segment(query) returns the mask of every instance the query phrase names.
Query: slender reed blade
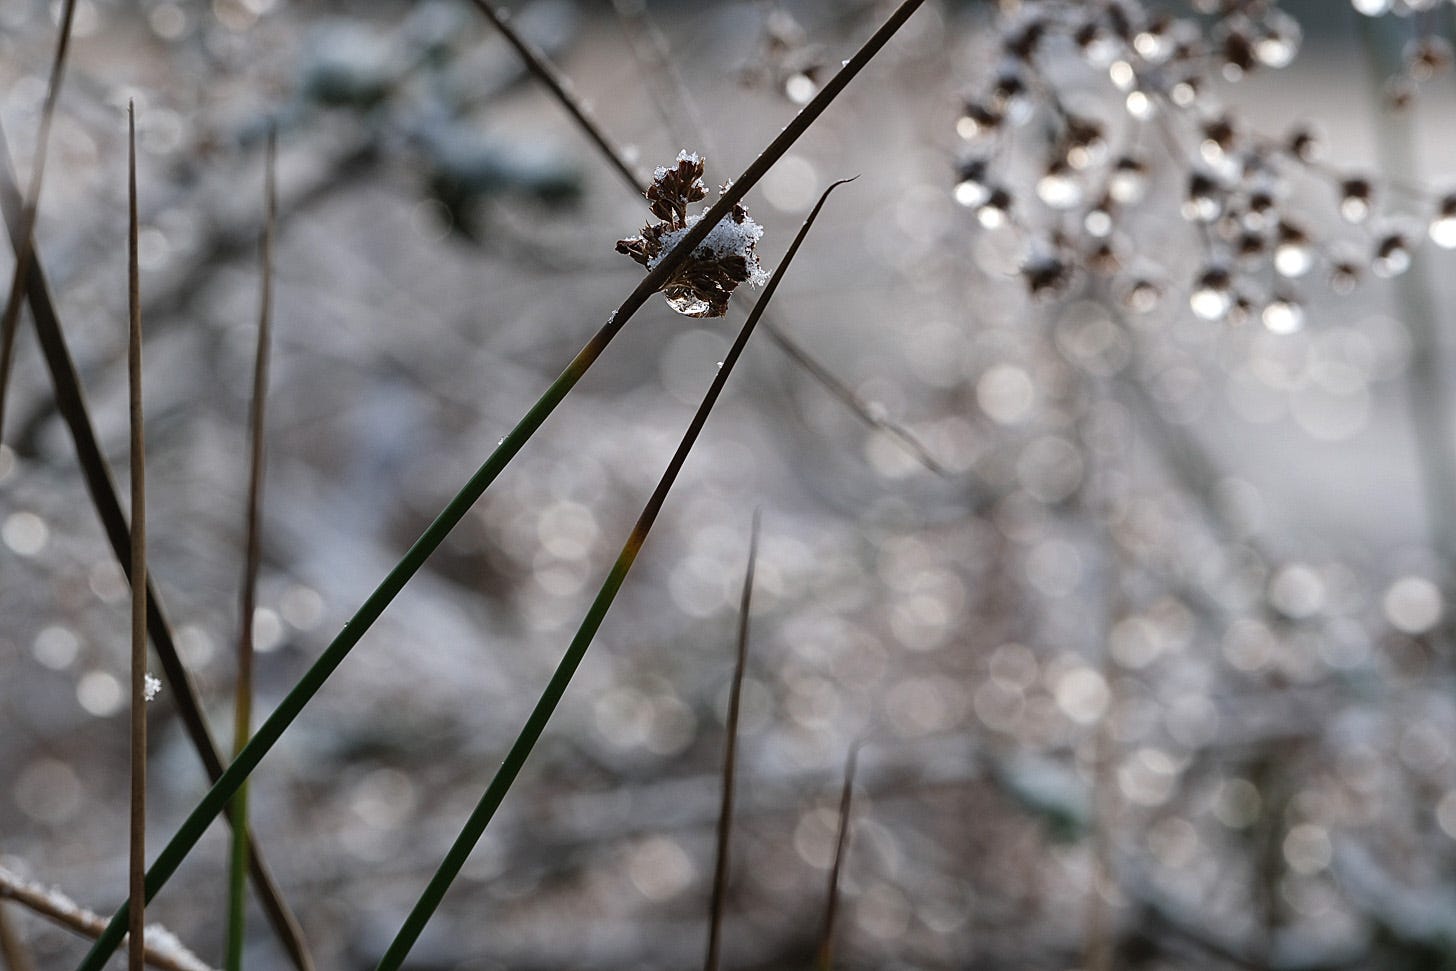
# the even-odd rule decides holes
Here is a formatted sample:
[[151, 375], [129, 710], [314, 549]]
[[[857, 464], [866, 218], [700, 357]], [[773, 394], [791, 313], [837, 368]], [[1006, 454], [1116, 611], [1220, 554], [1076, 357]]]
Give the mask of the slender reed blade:
[[[131, 536], [111, 471], [103, 456], [85, 399], [78, 371], [67, 347], [39, 254], [35, 254], [32, 270], [27, 279], [27, 292], [38, 340], [51, 379], [59, 413], [73, 440], [82, 477], [117, 561], [129, 578], [131, 566]], [[173, 632], [157, 590], [147, 581], [148, 629], [176, 709], [211, 782], [215, 782], [223, 772], [222, 757], [202, 712], [197, 690], [180, 656]], [[261, 853], [250, 835], [249, 872], [268, 919], [298, 971], [312, 971], [313, 966], [295, 918], [285, 904]], [[18, 245], [22, 202], [10, 164], [4, 129], [0, 124], [0, 205], [13, 245]]]
[[[514, 28], [508, 19], [497, 11], [488, 0], [471, 0], [521, 57], [528, 70], [543, 84], [627, 185], [640, 195], [646, 193], [646, 184], [616, 144], [593, 118], [573, 92], [570, 82], [553, 64]], [[865, 400], [770, 318], [765, 318], [761, 324], [774, 343], [795, 363], [870, 427], [887, 434], [928, 470], [940, 476], [950, 476], [949, 472], [914, 434], [882, 413], [881, 409]], [[659, 59], [666, 64], [668, 60], [662, 48], [663, 40], [646, 16], [645, 9], [632, 13], [624, 12], [624, 5], [618, 2], [617, 9], [620, 17], [639, 17], [655, 36]], [[706, 139], [707, 133], [696, 112], [689, 109], [694, 127], [699, 130], [700, 138]]]
[[726, 735], [719, 819], [717, 823], [715, 864], [709, 912], [709, 927], [705, 971], [718, 971], [721, 940], [721, 931], [728, 879], [735, 785], [737, 741], [742, 687], [747, 658], [751, 599], [760, 530], [760, 513], [756, 510], [753, 518], [748, 560], [741, 598], [735, 664], [731, 686], [725, 730]]
[[3, 434], [5, 410], [16, 335], [34, 249], [33, 235], [46, 161], [50, 131], [62, 83], [74, 17], [76, 0], [64, 0], [56, 52], [52, 62], [46, 97], [42, 107], [29, 188], [23, 210], [19, 240], [15, 247], [16, 259], [6, 304], [0, 320], [0, 434]]
[[833, 183], [818, 200], [765, 289], [764, 296], [744, 324], [724, 360], [667, 467], [634, 526], [556, 670], [492, 780], [436, 872], [377, 966], [377, 971], [397, 971], [498, 809], [552, 716], [637, 557], [669, 493], [763, 312], [831, 192], [850, 179]]
[[128, 971], [142, 971], [145, 963], [144, 934], [145, 879], [146, 744], [147, 663], [146, 588], [145, 456], [142, 399], [142, 344], [138, 245], [137, 175], [134, 103], [128, 105], [128, 266], [129, 330], [128, 353], [132, 552], [131, 556], [131, 591], [130, 779], [129, 930]]
[[[696, 225], [692, 226], [611, 316], [427, 528], [284, 698], [195, 808], [157, 858], [148, 874], [148, 899], [162, 887], [250, 773], [400, 591], [581, 378], [640, 307], [661, 287], [706, 237], [804, 133], [925, 1], [905, 0], [725, 192]], [[126, 920], [124, 904], [113, 917], [112, 924], [82, 961], [77, 971], [99, 971], [120, 940]]]
[[841, 874], [847, 850], [850, 827], [852, 792], [860, 744], [857, 742], [851, 746], [847, 757], [845, 773], [839, 809], [838, 829], [835, 852], [829, 878], [825, 916], [815, 964], [817, 971], [830, 971], [833, 963], [833, 946], [840, 891]]
[[[249, 421], [250, 461], [245, 520], [245, 553], [240, 606], [234, 736], [234, 757], [248, 742], [252, 723], [253, 620], [261, 552], [261, 514], [265, 445], [265, 416], [270, 350], [272, 288], [272, 256], [277, 213], [276, 176], [277, 129], [268, 132], [264, 168], [264, 219], [260, 245], [260, 305]], [[246, 834], [248, 788], [245, 781], [232, 801], [232, 814], [238, 825], [233, 829], [230, 864], [228, 924], [225, 954], [227, 971], [242, 971], [246, 922], [246, 880], [248, 849]]]

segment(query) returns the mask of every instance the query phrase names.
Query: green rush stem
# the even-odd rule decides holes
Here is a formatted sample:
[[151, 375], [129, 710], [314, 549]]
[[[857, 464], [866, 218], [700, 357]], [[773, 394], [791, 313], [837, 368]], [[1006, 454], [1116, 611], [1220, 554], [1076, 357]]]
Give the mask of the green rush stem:
[[[404, 555], [291, 690], [201, 800], [154, 862], [146, 881], [148, 901], [161, 889], [240, 786], [370, 627], [577, 382], [636, 311], [659, 289], [708, 235], [806, 131], [925, 1], [905, 0], [731, 185], [708, 211], [660, 261], [586, 345]], [[76, 971], [100, 971], [124, 934], [128, 907], [123, 903]]]
[[848, 179], [831, 184], [811, 211], [722, 363], [680, 443], [546, 687], [502, 763], [437, 870], [377, 966], [377, 971], [398, 971], [507, 794], [558, 705], [640, 551], [672, 487], [768, 303], [831, 192]]
[[[240, 605], [234, 736], [234, 757], [245, 747], [251, 730], [253, 691], [253, 617], [261, 552], [261, 511], [265, 454], [265, 420], [271, 328], [272, 258], [277, 212], [276, 175], [277, 129], [269, 129], [266, 145], [264, 168], [264, 217], [260, 243], [260, 303], [249, 422], [250, 462], [245, 520], [245, 553]], [[232, 830], [227, 931], [225, 954], [227, 971], [242, 971], [246, 926], [246, 887], [248, 867], [247, 809], [249, 792], [245, 781], [233, 799], [231, 813], [237, 823]]]

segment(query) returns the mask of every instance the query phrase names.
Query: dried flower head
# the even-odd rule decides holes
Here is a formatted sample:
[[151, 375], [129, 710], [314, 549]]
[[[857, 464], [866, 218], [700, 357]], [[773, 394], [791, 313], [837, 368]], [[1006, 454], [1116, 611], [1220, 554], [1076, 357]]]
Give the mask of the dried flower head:
[[[725, 315], [729, 298], [738, 285], [745, 282], [760, 286], [768, 277], [757, 258], [756, 245], [764, 229], [751, 218], [743, 205], [735, 205], [729, 215], [713, 228], [661, 288], [669, 304], [676, 312], [693, 317], [716, 317]], [[702, 179], [705, 164], [699, 155], [682, 150], [672, 168], [659, 166], [645, 194], [652, 212], [662, 221], [646, 224], [640, 235], [617, 241], [616, 250], [651, 270], [703, 217], [704, 213], [687, 215], [687, 206], [706, 197], [707, 191]]]

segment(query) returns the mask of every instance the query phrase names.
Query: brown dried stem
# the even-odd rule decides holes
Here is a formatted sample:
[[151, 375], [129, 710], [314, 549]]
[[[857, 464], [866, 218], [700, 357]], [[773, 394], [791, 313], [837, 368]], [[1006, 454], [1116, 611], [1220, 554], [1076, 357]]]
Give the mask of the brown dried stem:
[[829, 971], [833, 963], [833, 945], [839, 899], [840, 880], [847, 849], [851, 818], [851, 808], [852, 792], [860, 742], [855, 742], [850, 748], [847, 758], [839, 809], [838, 829], [835, 852], [829, 878], [825, 917], [816, 959], [816, 970]]
[[726, 737], [722, 779], [722, 794], [716, 832], [716, 858], [710, 906], [709, 931], [705, 971], [718, 971], [722, 924], [728, 878], [735, 788], [737, 742], [743, 680], [746, 668], [751, 600], [760, 529], [760, 513], [756, 509], [752, 521], [749, 553], [740, 605], [735, 666], [731, 686], [725, 729]]

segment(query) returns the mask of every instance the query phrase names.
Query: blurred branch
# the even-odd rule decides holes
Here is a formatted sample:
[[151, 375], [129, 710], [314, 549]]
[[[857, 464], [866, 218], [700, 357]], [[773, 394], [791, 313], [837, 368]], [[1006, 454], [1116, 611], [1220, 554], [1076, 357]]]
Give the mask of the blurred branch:
[[[95, 913], [80, 906], [60, 891], [26, 880], [7, 868], [0, 866], [0, 899], [8, 899], [83, 937], [94, 940], [105, 927], [105, 920]], [[147, 944], [145, 954], [147, 963], [164, 971], [211, 971], [210, 967], [181, 945], [173, 935], [159, 924], [146, 927]]]
[[[1409, 422], [1415, 441], [1415, 460], [1420, 472], [1432, 545], [1443, 565], [1442, 585], [1449, 593], [1456, 578], [1456, 438], [1456, 417], [1450, 385], [1448, 343], [1444, 336], [1452, 321], [1442, 320], [1429, 254], [1415, 247], [1408, 270], [1393, 283], [1399, 315], [1411, 338], [1408, 379], [1405, 383]], [[1401, 62], [1401, 51], [1408, 39], [1404, 24], [1391, 18], [1358, 16], [1360, 38], [1364, 47], [1376, 134], [1375, 145], [1380, 171], [1391, 178], [1414, 182], [1421, 176], [1417, 160], [1413, 111], [1392, 108], [1386, 101], [1383, 82]]]

